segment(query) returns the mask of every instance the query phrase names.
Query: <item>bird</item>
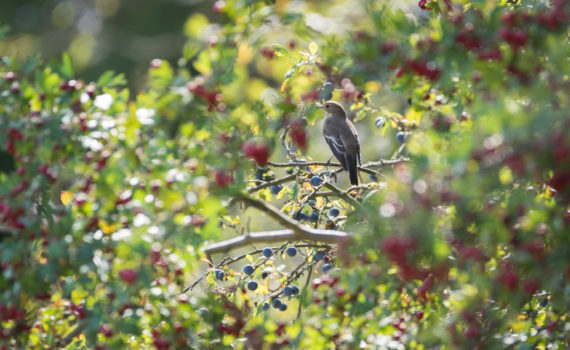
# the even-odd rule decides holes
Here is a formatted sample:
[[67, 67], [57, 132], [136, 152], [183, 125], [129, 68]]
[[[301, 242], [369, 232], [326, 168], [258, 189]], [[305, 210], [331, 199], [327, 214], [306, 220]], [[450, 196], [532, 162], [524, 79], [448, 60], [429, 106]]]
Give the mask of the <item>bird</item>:
[[325, 117], [323, 125], [323, 135], [333, 154], [341, 164], [342, 168], [349, 172], [350, 185], [358, 185], [358, 174], [357, 165], [361, 164], [361, 156], [359, 139], [355, 128], [351, 121], [350, 121], [344, 108], [341, 104], [335, 101], [328, 101], [318, 105], [325, 113]]

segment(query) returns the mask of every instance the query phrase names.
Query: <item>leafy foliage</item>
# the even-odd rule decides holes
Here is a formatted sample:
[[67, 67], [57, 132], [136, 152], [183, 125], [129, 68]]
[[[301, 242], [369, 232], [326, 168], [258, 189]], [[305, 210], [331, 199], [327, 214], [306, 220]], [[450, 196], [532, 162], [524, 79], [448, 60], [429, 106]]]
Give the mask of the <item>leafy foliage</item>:
[[[292, 7], [245, 1], [216, 2], [215, 9], [226, 17], [223, 25], [213, 24], [202, 14], [192, 14], [184, 27], [188, 42], [177, 67], [157, 58], [150, 63], [147, 89], [132, 96], [122, 75], [108, 72], [91, 84], [75, 79], [69, 56], [45, 66], [36, 56], [23, 61], [4, 56], [0, 65], [1, 222], [0, 263], [0, 344], [6, 348], [228, 348], [296, 347], [305, 349], [340, 348], [567, 348], [570, 265], [570, 146], [568, 106], [569, 48], [567, 34], [568, 6], [564, 1], [528, 6], [475, 1], [454, 6], [450, 1], [419, 1], [424, 12], [417, 16], [364, 1], [359, 5], [367, 16], [356, 30], [327, 31]], [[332, 98], [344, 102], [358, 124], [378, 133], [362, 147], [364, 155], [381, 139], [390, 140], [392, 159], [366, 163], [361, 171], [371, 176], [367, 183], [343, 190], [334, 181], [340, 168], [313, 161], [311, 132], [322, 115], [314, 102]], [[250, 227], [242, 222], [241, 200], [297, 235], [303, 232], [350, 236], [332, 245], [300, 239], [213, 259], [206, 245], [232, 230], [246, 238]], [[319, 20], [334, 26], [323, 4]], [[280, 156], [286, 163], [270, 162]]]

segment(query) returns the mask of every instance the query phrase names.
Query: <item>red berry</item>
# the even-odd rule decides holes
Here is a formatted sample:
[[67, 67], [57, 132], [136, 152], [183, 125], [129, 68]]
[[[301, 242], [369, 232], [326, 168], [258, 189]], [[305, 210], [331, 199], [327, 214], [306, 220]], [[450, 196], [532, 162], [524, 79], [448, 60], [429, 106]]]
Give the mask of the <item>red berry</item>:
[[151, 59], [150, 66], [151, 68], [156, 69], [160, 68], [162, 64], [162, 60], [157, 58], [156, 58], [152, 60]]
[[269, 47], [263, 47], [265, 48], [261, 48], [260, 51], [261, 55], [271, 60], [274, 58], [275, 58], [276, 54], [275, 50]]
[[242, 151], [245, 153], [246, 157], [253, 159], [258, 165], [262, 166], [267, 164], [269, 156], [269, 148], [264, 144], [257, 144], [250, 142], [245, 142], [242, 146]]
[[14, 94], [19, 94], [20, 92], [20, 84], [17, 82], [13, 82], [11, 86], [10, 91]]
[[107, 338], [109, 338], [113, 336], [113, 331], [110, 326], [106, 325], [103, 325], [99, 327], [99, 333], [100, 333]]
[[129, 285], [134, 283], [136, 279], [137, 275], [137, 273], [135, 270], [131, 269], [124, 269], [119, 272], [119, 276], [125, 283], [129, 284]]
[[301, 149], [301, 150], [305, 150], [307, 147], [307, 136], [308, 138], [307, 132], [305, 128], [305, 126], [302, 120], [295, 120], [291, 125], [290, 131], [289, 133], [295, 145]]
[[11, 83], [15, 80], [16, 76], [15, 73], [10, 71], [5, 74], [5, 79], [10, 83]]
[[222, 14], [224, 12], [225, 6], [225, 1], [221, 0], [214, 2], [213, 9], [214, 13], [218, 14]]

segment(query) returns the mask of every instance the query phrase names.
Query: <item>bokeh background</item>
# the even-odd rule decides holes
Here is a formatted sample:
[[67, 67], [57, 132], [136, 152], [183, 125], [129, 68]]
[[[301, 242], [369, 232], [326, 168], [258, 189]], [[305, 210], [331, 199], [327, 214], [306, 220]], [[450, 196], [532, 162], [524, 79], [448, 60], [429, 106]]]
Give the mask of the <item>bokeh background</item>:
[[[223, 24], [226, 17], [216, 12], [216, 6], [231, 6], [231, 1], [179, 0], [1, 0], [0, 5], [0, 26], [9, 27], [9, 34], [0, 43], [0, 55], [24, 57], [40, 54], [46, 60], [60, 58], [63, 52], [69, 52], [78, 78], [88, 81], [95, 80], [105, 71], [110, 70], [126, 74], [131, 90], [137, 90], [143, 88], [149, 63], [154, 58], [165, 59], [176, 66], [186, 43], [185, 26], [192, 15], [198, 13], [206, 17], [209, 21]], [[318, 32], [341, 32], [348, 27], [358, 27], [362, 8], [350, 1], [316, 1], [309, 3], [284, 0], [277, 0], [277, 5], [283, 7], [292, 6], [309, 13], [307, 23]], [[425, 15], [419, 10], [414, 1], [402, 1], [390, 6], [399, 7], [416, 16]], [[328, 14], [335, 22], [326, 20]]]
[[[216, 16], [213, 10], [213, 2], [192, 0], [2, 0], [0, 4], [0, 24], [10, 26], [9, 36], [0, 43], [0, 55], [26, 57], [40, 53], [46, 59], [59, 58], [65, 50], [70, 53], [77, 75], [86, 80], [94, 80], [104, 72], [110, 69], [127, 74], [132, 88], [140, 88], [144, 82], [139, 77], [144, 77], [150, 61], [157, 57], [174, 62], [180, 57], [185, 38], [182, 30], [185, 22], [191, 14], [199, 12], [211, 17]], [[223, 20], [222, 16], [216, 20]]]

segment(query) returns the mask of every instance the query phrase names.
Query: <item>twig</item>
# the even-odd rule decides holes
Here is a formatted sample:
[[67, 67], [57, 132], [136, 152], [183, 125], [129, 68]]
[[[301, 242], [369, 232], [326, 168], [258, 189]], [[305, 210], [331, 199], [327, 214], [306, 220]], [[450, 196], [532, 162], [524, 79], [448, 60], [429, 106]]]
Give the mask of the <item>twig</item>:
[[85, 321], [80, 321], [76, 326], [59, 341], [58, 340], [57, 347], [60, 348], [64, 348], [77, 336], [82, 333], [86, 326], [87, 325]]
[[[305, 283], [305, 287], [304, 285], [303, 290], [306, 290], [310, 281], [313, 269], [309, 269], [307, 277]], [[301, 315], [302, 309], [302, 302], [303, 301], [299, 300], [299, 304], [297, 316], [297, 319], [299, 319]]]
[[[268, 162], [267, 165], [275, 167], [290, 167], [319, 166], [329, 166], [334, 167], [341, 168], [340, 163], [332, 162], [314, 161], [309, 162], [292, 162], [284, 163]], [[372, 166], [378, 166], [389, 165], [401, 162], [407, 161], [410, 159], [404, 158], [400, 159], [382, 160], [375, 162], [369, 162], [365, 164], [358, 166], [358, 170], [370, 174], [376, 175], [377, 171], [369, 168]], [[341, 169], [337, 169], [336, 171], [341, 171]]]
[[274, 185], [278, 185], [295, 179], [297, 175], [295, 174], [291, 174], [282, 178], [267, 182], [261, 184], [254, 187], [251, 187], [247, 189], [248, 194], [249, 193], [253, 193], [258, 191], [261, 189], [273, 186]]
[[339, 197], [343, 199], [347, 202], [350, 203], [356, 207], [360, 207], [361, 206], [359, 202], [354, 198], [349, 195], [346, 191], [343, 191], [337, 187], [332, 184], [328, 183], [325, 186], [331, 190], [333, 192]]
[[[305, 260], [304, 262], [297, 267], [288, 277], [285, 282], [285, 285], [290, 285], [291, 281], [298, 280], [299, 277], [305, 273], [305, 271], [310, 270], [318, 263], [318, 261], [314, 261], [308, 264], [307, 265]], [[283, 292], [283, 288], [279, 287], [268, 295], [270, 299], [273, 298], [280, 296]]]

